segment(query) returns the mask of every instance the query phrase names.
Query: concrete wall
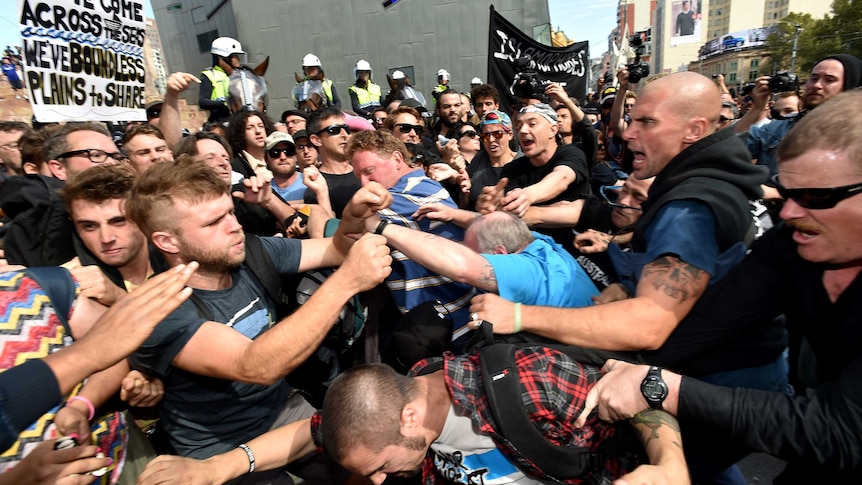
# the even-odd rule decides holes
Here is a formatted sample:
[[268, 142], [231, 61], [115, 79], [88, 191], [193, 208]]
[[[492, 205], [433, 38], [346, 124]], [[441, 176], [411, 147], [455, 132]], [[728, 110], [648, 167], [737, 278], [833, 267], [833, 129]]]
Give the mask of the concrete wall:
[[[387, 93], [386, 70], [413, 65], [415, 73], [414, 85], [422, 91], [431, 105], [430, 92], [436, 82], [436, 71], [441, 68], [447, 69], [452, 77], [450, 85], [459, 90], [468, 90], [470, 78], [477, 76], [487, 81], [488, 26], [491, 4], [512, 23], [529, 35], [535, 26], [549, 23], [547, 0], [458, 1], [448, 0], [402, 0], [384, 11], [380, 0], [227, 0], [219, 10], [215, 9], [223, 0], [152, 0], [171, 72], [180, 71], [198, 73], [209, 64], [209, 52], [198, 52], [196, 35], [218, 27], [219, 35], [233, 36], [241, 42], [249, 57], [249, 64], [255, 65], [270, 55], [270, 64], [266, 77], [270, 94], [269, 114], [276, 119], [284, 109], [293, 108], [289, 90], [295, 85], [294, 72], [301, 72], [301, 58], [310, 51], [321, 59], [327, 77], [334, 81], [345, 110], [350, 108], [347, 88], [354, 81], [353, 67], [360, 58], [371, 62], [375, 82]], [[200, 8], [214, 12], [210, 20], [202, 19]], [[169, 10], [171, 4], [182, 4], [182, 9]], [[196, 92], [190, 101], [196, 102]]]

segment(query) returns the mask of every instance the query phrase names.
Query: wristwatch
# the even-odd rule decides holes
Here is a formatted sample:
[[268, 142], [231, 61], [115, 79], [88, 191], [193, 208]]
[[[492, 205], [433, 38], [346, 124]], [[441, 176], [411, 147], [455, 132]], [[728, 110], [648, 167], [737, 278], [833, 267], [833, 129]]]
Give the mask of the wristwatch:
[[655, 366], [651, 366], [646, 376], [641, 384], [641, 391], [645, 399], [651, 408], [661, 410], [664, 401], [668, 394], [668, 388], [661, 375], [661, 368]]

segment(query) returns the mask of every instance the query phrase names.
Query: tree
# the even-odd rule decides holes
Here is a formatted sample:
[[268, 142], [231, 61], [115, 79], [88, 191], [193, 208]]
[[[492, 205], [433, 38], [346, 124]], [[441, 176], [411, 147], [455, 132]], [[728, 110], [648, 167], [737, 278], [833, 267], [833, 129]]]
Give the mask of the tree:
[[821, 19], [815, 19], [811, 15], [791, 12], [778, 25], [778, 32], [771, 34], [767, 40], [772, 60], [761, 67], [761, 72], [766, 73], [790, 69], [794, 35], [797, 24], [803, 29], [799, 34], [797, 46], [796, 69], [797, 73], [807, 73], [812, 69], [818, 60], [833, 54], [846, 53], [862, 58], [862, 0], [833, 0], [831, 14]]

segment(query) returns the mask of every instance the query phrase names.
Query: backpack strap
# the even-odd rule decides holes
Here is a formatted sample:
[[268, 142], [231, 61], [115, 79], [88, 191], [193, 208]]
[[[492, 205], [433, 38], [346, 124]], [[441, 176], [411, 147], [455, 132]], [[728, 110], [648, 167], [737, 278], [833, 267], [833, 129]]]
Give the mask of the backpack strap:
[[25, 269], [24, 272], [39, 284], [51, 301], [54, 307], [56, 315], [65, 328], [68, 336], [72, 335], [68, 320], [75, 297], [75, 284], [71, 275], [67, 269], [57, 266], [51, 267], [33, 267]]
[[591, 453], [588, 448], [559, 446], [549, 441], [533, 424], [521, 399], [522, 394], [518, 369], [515, 363], [514, 354], [517, 346], [513, 344], [498, 343], [493, 345], [482, 347], [479, 351], [484, 390], [498, 429], [517, 451], [544, 473], [553, 477], [570, 478], [580, 476], [601, 466], [605, 462], [602, 455]]
[[260, 237], [252, 234], [246, 234], [246, 258], [245, 263], [252, 275], [257, 281], [260, 287], [265, 290], [268, 297], [278, 306], [283, 302], [281, 288], [281, 276], [276, 271], [273, 262]]

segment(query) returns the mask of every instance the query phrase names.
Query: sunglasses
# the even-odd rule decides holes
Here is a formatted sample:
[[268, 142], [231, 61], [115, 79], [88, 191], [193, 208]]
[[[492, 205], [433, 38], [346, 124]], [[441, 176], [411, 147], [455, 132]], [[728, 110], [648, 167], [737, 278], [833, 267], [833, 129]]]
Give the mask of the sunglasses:
[[733, 121], [733, 118], [723, 117], [725, 116], [720, 116], [719, 121], [721, 124], [725, 124], [730, 122]]
[[328, 136], [335, 136], [340, 134], [343, 129], [349, 136], [351, 134], [351, 130], [349, 126], [345, 124], [339, 124], [337, 125], [332, 125], [322, 129], [315, 133], [319, 136], [325, 132]]
[[373, 122], [376, 124], [382, 124], [384, 123], [386, 118], [384, 117], [380, 117], [382, 118], [374, 118]]
[[460, 132], [459, 138], [462, 137], [466, 136], [472, 138], [470, 139], [474, 139], [480, 135], [475, 131], [473, 130], [469, 130], [461, 133]]
[[399, 130], [402, 134], [407, 134], [413, 131], [418, 135], [423, 131], [424, 127], [421, 125], [414, 125], [407, 123], [399, 123], [395, 125]]
[[611, 208], [627, 209], [632, 210], [642, 211], [642, 208], [621, 204], [617, 202], [619, 195], [615, 191], [624, 188], [620, 185], [614, 186], [605, 185], [600, 187], [600, 193], [606, 205]]
[[771, 179], [779, 193], [786, 200], [791, 199], [803, 208], [816, 210], [829, 209], [834, 207], [840, 202], [845, 199], [862, 192], [862, 183], [844, 186], [827, 188], [804, 188], [788, 189], [779, 184], [778, 175], [774, 175]]
[[160, 114], [161, 110], [159, 109], [151, 109], [153, 108], [146, 110], [146, 115], [148, 119], [156, 118], [160, 117]]
[[486, 142], [490, 142], [492, 138], [499, 140], [508, 132], [505, 130], [498, 130], [493, 132], [483, 133], [480, 136], [482, 141]]
[[289, 147], [291, 148], [274, 148], [266, 151], [271, 158], [279, 158], [283, 154], [289, 157], [295, 156], [296, 152], [295, 148]]

